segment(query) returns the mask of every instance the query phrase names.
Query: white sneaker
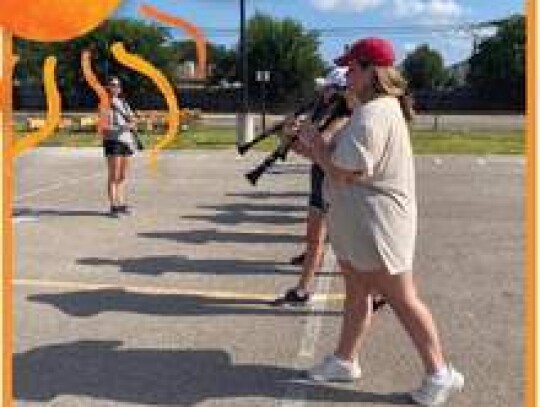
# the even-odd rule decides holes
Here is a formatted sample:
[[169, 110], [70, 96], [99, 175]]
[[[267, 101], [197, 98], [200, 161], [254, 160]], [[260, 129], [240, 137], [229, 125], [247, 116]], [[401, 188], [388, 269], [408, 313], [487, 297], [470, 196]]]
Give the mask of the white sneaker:
[[357, 361], [351, 362], [340, 359], [333, 354], [325, 357], [321, 363], [316, 365], [308, 371], [308, 375], [312, 380], [320, 382], [328, 381], [351, 382], [361, 377], [361, 369]]
[[432, 376], [425, 378], [420, 388], [410, 393], [410, 395], [414, 401], [418, 404], [426, 406], [435, 406], [443, 404], [447, 400], [451, 393], [462, 390], [464, 386], [464, 376], [450, 365], [448, 365], [448, 378], [441, 380], [435, 380]]

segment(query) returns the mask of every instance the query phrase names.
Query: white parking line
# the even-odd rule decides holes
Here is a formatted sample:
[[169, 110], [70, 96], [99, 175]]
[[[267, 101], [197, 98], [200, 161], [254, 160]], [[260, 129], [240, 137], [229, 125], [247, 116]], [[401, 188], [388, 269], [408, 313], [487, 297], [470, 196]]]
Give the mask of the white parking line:
[[[330, 296], [329, 292], [332, 278], [322, 277], [317, 280], [316, 292], [321, 301], [310, 303], [309, 310], [318, 312], [314, 315], [308, 316], [302, 337], [300, 347], [296, 358], [293, 363], [295, 369], [304, 369], [307, 362], [312, 363], [316, 345], [320, 334], [322, 322], [322, 313], [326, 308]], [[303, 407], [306, 402], [307, 386], [297, 386], [298, 380], [289, 383], [286, 391], [280, 400], [276, 400], [276, 405], [280, 407]], [[335, 255], [328, 244], [320, 274], [327, 275], [334, 271], [336, 264]]]
[[80, 183], [80, 182], [89, 180], [103, 176], [104, 172], [100, 170], [100, 172], [85, 176], [77, 178], [73, 178], [63, 182], [59, 182], [47, 185], [47, 186], [35, 189], [31, 191], [21, 194], [14, 198], [14, 203], [18, 203], [20, 200], [38, 195], [42, 193], [60, 189], [64, 187]]
[[[316, 312], [316, 315], [308, 317], [308, 322], [305, 327], [300, 348], [298, 354], [298, 358], [312, 358], [315, 354], [315, 346], [320, 332], [322, 319], [321, 317], [322, 313], [327, 307], [326, 300], [328, 298], [332, 279], [328, 277], [322, 277], [318, 279], [315, 292], [320, 300], [309, 305], [310, 311]], [[331, 275], [336, 266], [336, 262], [335, 255], [328, 244], [326, 251], [324, 261], [321, 269], [321, 273], [326, 276]]]
[[20, 215], [16, 215], [12, 217], [13, 223], [17, 224], [22, 223], [27, 223], [38, 222], [39, 220], [40, 219], [36, 216]]

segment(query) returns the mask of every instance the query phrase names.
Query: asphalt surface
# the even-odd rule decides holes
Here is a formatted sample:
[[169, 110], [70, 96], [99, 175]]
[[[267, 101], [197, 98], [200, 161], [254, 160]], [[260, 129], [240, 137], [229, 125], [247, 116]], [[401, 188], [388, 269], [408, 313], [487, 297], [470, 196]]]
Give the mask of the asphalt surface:
[[[286, 262], [302, 249], [308, 177], [306, 162], [294, 159], [278, 166], [254, 188], [241, 175], [262, 159], [261, 152], [239, 159], [233, 151], [191, 151], [162, 153], [157, 171], [151, 170], [145, 157], [135, 158], [130, 178], [130, 199], [135, 212], [129, 217], [114, 220], [106, 216], [104, 160], [97, 149], [51, 149], [35, 149], [17, 160], [15, 214], [16, 239], [14, 393], [17, 406], [91, 407], [128, 406], [359, 406], [410, 405], [405, 393], [418, 385], [422, 377], [421, 363], [389, 308], [379, 312], [360, 356], [364, 376], [354, 385], [316, 385], [304, 379], [303, 371], [332, 350], [339, 332], [342, 285], [330, 251], [317, 282], [318, 298], [309, 308], [274, 308], [266, 302], [296, 281], [298, 270]], [[448, 359], [466, 375], [466, 390], [449, 402], [448, 406], [516, 406], [523, 405], [524, 159], [520, 157], [445, 157], [417, 157], [417, 180], [419, 200], [419, 233], [415, 267], [421, 295], [431, 307], [440, 328]]]

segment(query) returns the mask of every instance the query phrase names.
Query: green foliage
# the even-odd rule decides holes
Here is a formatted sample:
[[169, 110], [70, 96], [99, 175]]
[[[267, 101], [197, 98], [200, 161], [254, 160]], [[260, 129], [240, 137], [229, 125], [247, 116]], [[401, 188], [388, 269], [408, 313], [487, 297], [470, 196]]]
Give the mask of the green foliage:
[[[194, 41], [174, 41], [168, 28], [134, 19], [109, 20], [82, 37], [64, 42], [40, 43], [19, 39], [15, 40], [15, 52], [20, 58], [15, 71], [15, 78], [20, 84], [39, 86], [42, 82], [43, 62], [46, 56], [52, 55], [58, 57], [57, 76], [64, 107], [84, 107], [93, 108], [96, 104], [96, 97], [85, 81], [80, 64], [81, 52], [86, 49], [92, 50], [93, 69], [103, 83], [111, 76], [118, 76], [125, 85], [124, 90], [129, 100], [137, 106], [146, 103], [164, 105], [162, 98], [149, 79], [119, 64], [110, 53], [110, 46], [116, 41], [122, 42], [128, 52], [139, 55], [162, 71], [172, 83], [178, 84], [179, 65], [186, 60], [196, 60]], [[300, 23], [288, 18], [280, 20], [257, 13], [248, 22], [247, 29], [250, 94], [252, 100], [258, 100], [260, 85], [255, 80], [255, 71], [260, 70], [271, 70], [271, 83], [268, 87], [268, 99], [288, 103], [313, 92], [314, 78], [322, 74], [324, 64], [318, 52], [319, 42], [317, 34], [313, 32], [306, 32]], [[224, 79], [230, 82], [240, 81], [238, 66], [239, 56], [237, 50], [208, 43], [207, 51], [210, 70], [209, 83], [214, 85]]]
[[414, 153], [418, 155], [426, 154], [457, 155], [469, 154], [478, 155], [505, 154], [514, 154], [521, 155], [525, 153], [525, 138], [523, 132], [499, 132], [495, 133], [487, 132], [481, 132], [477, 133], [473, 132], [457, 132], [441, 131], [437, 132], [429, 131], [414, 131], [411, 136]]
[[478, 46], [477, 52], [470, 58], [470, 71], [468, 77], [468, 83], [476, 89], [483, 97], [499, 100], [508, 100], [523, 107], [525, 100], [525, 44], [526, 40], [525, 27], [525, 17], [521, 15], [515, 15], [501, 22], [495, 35], [482, 41]]
[[[468, 132], [460, 133], [444, 131], [416, 131], [412, 132], [411, 137], [414, 153], [418, 155], [427, 154], [435, 154], [439, 155], [450, 154], [471, 154], [478, 155], [501, 154], [514, 154], [521, 155], [525, 153], [525, 138], [523, 132], [490, 132], [480, 133]], [[237, 138], [236, 129], [228, 127], [215, 127], [203, 125], [190, 126], [188, 130], [179, 132], [167, 149], [235, 149]], [[101, 139], [94, 133], [81, 133], [57, 132], [54, 136], [44, 141], [43, 146], [90, 147], [97, 147], [101, 145]], [[256, 150], [271, 151], [276, 147], [276, 137], [269, 137], [255, 147]], [[156, 135], [141, 132], [143, 144], [149, 148], [157, 143]], [[25, 131], [19, 131], [16, 136], [21, 137]]]
[[433, 90], [440, 87], [448, 81], [448, 76], [445, 70], [442, 56], [439, 52], [430, 48], [426, 43], [417, 47], [415, 50], [408, 54], [402, 63], [402, 70], [409, 83], [409, 87], [414, 90]]
[[157, 93], [155, 87], [149, 79], [128, 69], [117, 62], [112, 55], [109, 48], [113, 43], [119, 41], [123, 43], [127, 51], [141, 56], [162, 71], [168, 78], [173, 78], [180, 62], [180, 56], [170, 44], [171, 37], [168, 29], [154, 24], [148, 24], [138, 20], [124, 19], [107, 21], [86, 35], [70, 41], [51, 43], [38, 43], [16, 38], [15, 45], [15, 51], [20, 58], [15, 73], [15, 77], [19, 82], [27, 84], [38, 84], [42, 82], [42, 67], [45, 57], [51, 55], [56, 56], [58, 61], [57, 70], [57, 77], [62, 96], [68, 105], [73, 104], [77, 105], [81, 96], [92, 94], [83, 76], [80, 61], [82, 50], [91, 50], [93, 58], [93, 68], [101, 81], [105, 82], [109, 76], [118, 76], [126, 84], [130, 84], [124, 89], [128, 97], [135, 97], [143, 93], [150, 95]]
[[257, 70], [267, 70], [271, 72], [271, 84], [268, 88], [268, 100], [287, 102], [295, 100], [313, 92], [314, 86], [314, 79], [324, 71], [324, 63], [318, 52], [319, 42], [318, 35], [313, 32], [307, 32], [299, 22], [289, 18], [280, 20], [257, 12], [249, 21], [247, 27], [248, 49], [248, 56], [250, 72], [250, 94], [258, 93], [260, 85], [255, 82], [255, 74]]

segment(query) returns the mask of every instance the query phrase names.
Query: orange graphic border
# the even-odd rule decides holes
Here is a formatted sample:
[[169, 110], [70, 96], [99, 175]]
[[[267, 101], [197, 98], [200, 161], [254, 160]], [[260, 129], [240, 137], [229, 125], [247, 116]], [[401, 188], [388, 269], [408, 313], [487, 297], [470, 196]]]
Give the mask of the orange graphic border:
[[[527, 22], [527, 104], [526, 136], [527, 142], [526, 165], [526, 230], [525, 313], [524, 329], [525, 335], [525, 406], [535, 407], [538, 393], [536, 388], [537, 380], [537, 307], [536, 246], [537, 242], [536, 227], [537, 218], [536, 209], [537, 177], [536, 152], [537, 114], [536, 87], [538, 79], [537, 72], [537, 8], [535, 0], [530, 0], [526, 2]], [[3, 224], [2, 257], [3, 272], [2, 277], [2, 297], [3, 313], [2, 317], [3, 337], [2, 379], [3, 389], [2, 399], [4, 407], [11, 407], [13, 402], [12, 375], [13, 334], [12, 278], [14, 269], [13, 258], [14, 245], [12, 220], [13, 180], [13, 149], [11, 125], [11, 116], [6, 116], [6, 112], [11, 113], [11, 86], [5, 86], [12, 81], [6, 79], [6, 72], [11, 73], [9, 67], [13, 62], [11, 35], [4, 31], [2, 41], [3, 70], [0, 102], [2, 111], [2, 143], [3, 153], [2, 161], [3, 175], [2, 220]]]

